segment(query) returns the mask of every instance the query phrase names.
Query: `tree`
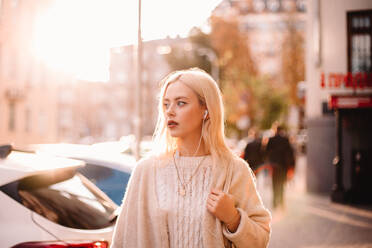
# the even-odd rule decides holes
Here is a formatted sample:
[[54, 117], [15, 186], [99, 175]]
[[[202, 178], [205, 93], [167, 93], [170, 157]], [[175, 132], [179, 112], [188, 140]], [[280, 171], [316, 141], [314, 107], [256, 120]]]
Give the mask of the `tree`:
[[294, 13], [291, 13], [286, 23], [287, 30], [285, 36], [283, 40], [282, 51], [282, 76], [284, 84], [287, 86], [288, 90], [289, 98], [292, 105], [296, 106], [299, 112], [299, 119], [298, 128], [300, 129], [304, 127], [304, 99], [300, 99], [297, 93], [298, 91], [298, 83], [304, 80], [305, 75], [304, 54], [304, 41], [303, 34], [296, 26], [297, 23], [295, 19]]
[[210, 20], [211, 24], [211, 33], [212, 47], [217, 51], [220, 62], [220, 66], [222, 70], [226, 76], [235, 76], [237, 71], [247, 73], [253, 76], [257, 75], [257, 70], [251, 54], [249, 46], [248, 47], [249, 41], [248, 36], [244, 33], [240, 31], [239, 24], [237, 20], [232, 17], [228, 19], [216, 16], [212, 16]]
[[218, 55], [219, 75], [219, 82], [223, 95], [225, 106], [226, 125], [227, 135], [237, 134], [240, 138], [247, 133], [248, 126], [242, 127], [236, 124], [243, 119], [248, 119], [251, 126], [255, 125], [265, 129], [270, 127], [273, 121], [280, 119], [283, 114], [286, 110], [287, 104], [284, 90], [274, 89], [266, 78], [258, 75], [255, 63], [252, 57], [249, 45], [249, 37], [240, 30], [238, 22], [234, 19], [225, 19], [218, 17], [212, 16], [210, 20], [211, 26], [211, 34], [206, 34], [196, 27], [191, 31], [189, 39], [191, 41], [193, 49], [188, 51], [182, 48], [175, 46], [172, 47], [172, 52], [165, 57], [173, 70], [189, 68], [197, 66], [209, 72], [211, 71], [211, 64], [209, 60], [198, 53], [198, 49], [205, 48], [213, 50]]
[[211, 72], [211, 61], [203, 54], [199, 52], [199, 48], [205, 48], [212, 49], [210, 42], [210, 38], [208, 34], [206, 34], [196, 27], [194, 27], [190, 32], [189, 36], [189, 40], [192, 45], [192, 49], [185, 49], [185, 42], [178, 44], [171, 45], [171, 52], [164, 55], [166, 60], [168, 64], [172, 70], [178, 70], [187, 69], [193, 67], [198, 67], [204, 70], [209, 73]]
[[283, 41], [282, 48], [282, 75], [283, 81], [288, 87], [291, 103], [297, 106], [303, 105], [297, 95], [297, 86], [299, 82], [304, 81], [305, 74], [304, 55], [304, 41], [303, 34], [296, 27], [296, 22], [292, 13], [286, 23], [287, 30]]
[[240, 30], [238, 21], [232, 17], [227, 19], [213, 15], [210, 20], [211, 26], [211, 34], [212, 46], [218, 54], [220, 70], [220, 83], [224, 98], [226, 109], [226, 121], [228, 134], [232, 132], [237, 133], [240, 137], [246, 132], [248, 127], [240, 127], [236, 124], [243, 119], [248, 119], [251, 124], [255, 123], [256, 102], [253, 84], [257, 79], [257, 70], [250, 51], [248, 36]]

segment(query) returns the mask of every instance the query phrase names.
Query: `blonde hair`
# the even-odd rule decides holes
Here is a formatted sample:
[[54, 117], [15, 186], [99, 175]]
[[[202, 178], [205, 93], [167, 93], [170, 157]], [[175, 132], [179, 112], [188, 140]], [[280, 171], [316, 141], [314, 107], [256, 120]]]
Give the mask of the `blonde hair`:
[[177, 138], [172, 137], [168, 131], [164, 113], [163, 102], [164, 96], [169, 85], [175, 82], [181, 82], [187, 86], [195, 92], [199, 100], [199, 103], [207, 108], [209, 118], [204, 123], [202, 138], [206, 148], [211, 153], [213, 161], [215, 162], [219, 161], [225, 164], [236, 155], [226, 146], [224, 131], [224, 111], [222, 98], [220, 90], [215, 80], [206, 72], [198, 68], [191, 68], [191, 69], [175, 71], [167, 75], [161, 82], [161, 86], [158, 109], [158, 119], [153, 138], [156, 150], [155, 152], [159, 155], [169, 156], [173, 154], [177, 148]]

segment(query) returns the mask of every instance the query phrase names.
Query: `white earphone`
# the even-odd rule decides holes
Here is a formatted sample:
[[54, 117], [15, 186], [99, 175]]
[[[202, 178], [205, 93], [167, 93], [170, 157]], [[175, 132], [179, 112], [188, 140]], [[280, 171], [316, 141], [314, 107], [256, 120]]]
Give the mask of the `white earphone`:
[[208, 114], [208, 110], [205, 110], [203, 117], [202, 126], [201, 133], [197, 148], [194, 154], [192, 155], [195, 156], [198, 151], [200, 147], [201, 142], [203, 135], [203, 131], [205, 123], [204, 125], [204, 123], [206, 119]]
[[207, 119], [206, 118], [208, 114], [208, 110], [205, 110], [203, 117], [203, 119]]

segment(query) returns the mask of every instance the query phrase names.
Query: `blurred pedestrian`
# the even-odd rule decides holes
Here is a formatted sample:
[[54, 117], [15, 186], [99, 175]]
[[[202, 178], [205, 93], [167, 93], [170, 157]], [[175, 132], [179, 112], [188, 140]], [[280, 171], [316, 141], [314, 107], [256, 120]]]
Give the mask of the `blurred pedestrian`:
[[260, 135], [260, 134], [256, 128], [252, 128], [249, 130], [248, 137], [248, 141], [246, 146], [244, 150], [244, 160], [248, 163], [250, 167], [254, 172], [256, 174], [259, 166], [263, 165], [264, 161], [264, 152], [262, 144], [262, 139]]
[[263, 204], [257, 191], [253, 174], [246, 162], [231, 151], [225, 143], [222, 97], [217, 84], [210, 75], [198, 68], [173, 72], [163, 80], [160, 94], [159, 115], [154, 142], [157, 149], [154, 154], [140, 161], [132, 174], [115, 228], [112, 247], [116, 248], [132, 247], [172, 247], [176, 248], [187, 247], [267, 247], [270, 235], [270, 214]]
[[294, 152], [288, 138], [285, 133], [283, 126], [279, 125], [276, 129], [275, 135], [269, 139], [266, 148], [266, 154], [269, 162], [272, 167], [272, 175], [273, 197], [273, 208], [275, 209], [279, 207], [283, 209], [284, 207], [284, 187], [286, 182], [288, 169], [295, 164]]

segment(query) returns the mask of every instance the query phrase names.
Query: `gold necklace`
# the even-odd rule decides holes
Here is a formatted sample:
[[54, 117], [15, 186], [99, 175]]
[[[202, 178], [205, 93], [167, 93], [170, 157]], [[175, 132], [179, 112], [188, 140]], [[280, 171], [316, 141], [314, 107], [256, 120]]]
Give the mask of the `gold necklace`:
[[[180, 183], [182, 187], [183, 188], [180, 188], [178, 192], [181, 196], [185, 196], [187, 192], [186, 193], [186, 188], [187, 186], [191, 181], [194, 176], [198, 170], [200, 166], [206, 157], [206, 156], [203, 157], [199, 162], [199, 163], [187, 182], [185, 182], [182, 180], [181, 179], [178, 167], [176, 163], [175, 154], [174, 152], [173, 154], [173, 159], [177, 174], [179, 184]], [[178, 156], [178, 151], [177, 154]]]

